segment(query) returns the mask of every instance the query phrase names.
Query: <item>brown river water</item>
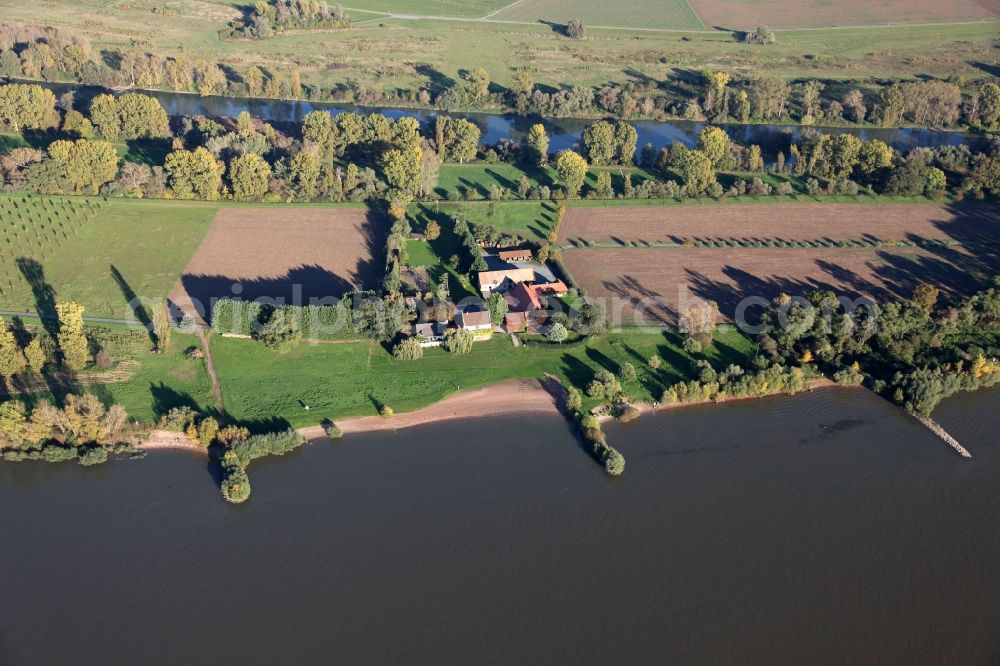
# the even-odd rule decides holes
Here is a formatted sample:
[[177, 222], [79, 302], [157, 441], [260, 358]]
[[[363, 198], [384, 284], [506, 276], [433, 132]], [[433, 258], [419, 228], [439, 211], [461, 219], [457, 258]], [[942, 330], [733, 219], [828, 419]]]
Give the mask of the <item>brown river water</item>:
[[37, 463], [0, 463], [1, 664], [611, 664], [775, 664], [1000, 665], [1000, 399], [1000, 389], [960, 396], [943, 404], [934, 416], [974, 454], [969, 462], [894, 407], [861, 390], [822, 390], [799, 396], [674, 410], [606, 428], [610, 439], [625, 455], [628, 468], [621, 479], [608, 479], [556, 416], [462, 421], [390, 434], [354, 435], [337, 444], [316, 443], [289, 457], [252, 465], [253, 498], [238, 508], [223, 503], [203, 458], [180, 452], [154, 452], [143, 461], [119, 461], [97, 468]]

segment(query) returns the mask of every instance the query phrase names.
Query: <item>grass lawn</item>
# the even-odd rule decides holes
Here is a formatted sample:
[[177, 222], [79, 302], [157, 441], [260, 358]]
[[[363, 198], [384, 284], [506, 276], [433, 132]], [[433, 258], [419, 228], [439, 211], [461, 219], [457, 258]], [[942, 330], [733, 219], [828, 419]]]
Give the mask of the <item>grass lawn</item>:
[[86, 306], [87, 315], [130, 319], [135, 317], [127, 302], [135, 295], [149, 299], [161, 299], [167, 296], [208, 228], [218, 208], [216, 204], [201, 202], [182, 202], [72, 197], [0, 197], [0, 308], [22, 311], [47, 311], [52, 309], [52, 300], [74, 300]]
[[529, 240], [541, 241], [546, 239], [555, 222], [558, 204], [550, 201], [502, 201], [500, 202], [447, 202], [420, 204], [411, 204], [408, 211], [415, 230], [423, 231], [427, 222], [433, 219], [438, 221], [442, 228], [449, 227], [448, 218], [452, 216], [460, 216], [473, 223], [481, 225], [488, 225], [517, 234]]
[[[493, 184], [505, 188], [513, 196], [517, 196], [521, 176], [526, 176], [534, 189], [543, 186], [553, 188], [559, 185], [555, 171], [551, 166], [543, 167], [529, 167], [504, 163], [493, 164], [476, 163], [472, 164], [445, 164], [440, 167], [438, 185], [435, 192], [444, 198], [451, 192], [457, 192], [464, 197], [471, 191], [483, 198], [488, 198]], [[646, 180], [657, 179], [657, 175], [650, 171], [641, 168], [613, 166], [611, 167], [590, 167], [585, 182], [583, 194], [595, 185], [598, 172], [611, 172], [614, 189], [619, 192], [624, 189], [624, 173], [632, 173], [634, 186]]]
[[[658, 399], [664, 387], [686, 377], [693, 359], [681, 349], [679, 337], [672, 331], [627, 330], [576, 345], [536, 345], [514, 349], [507, 335], [497, 335], [490, 341], [476, 344], [471, 354], [456, 357], [440, 349], [428, 349], [421, 360], [410, 362], [396, 360], [378, 343], [357, 343], [330, 345], [304, 345], [285, 355], [279, 355], [252, 341], [229, 338], [213, 338], [212, 349], [227, 408], [237, 420], [263, 420], [278, 417], [297, 427], [313, 425], [323, 418], [342, 418], [376, 414], [378, 404], [388, 404], [397, 412], [414, 410], [433, 403], [456, 392], [514, 378], [538, 378], [549, 372], [583, 388], [601, 367], [617, 372], [621, 363], [632, 362], [640, 373], [637, 380], [624, 386], [631, 399], [648, 401]], [[706, 357], [718, 367], [745, 360], [752, 352], [753, 343], [735, 329], [723, 328]], [[658, 371], [649, 370], [645, 360], [654, 353], [665, 361]], [[308, 413], [301, 403], [311, 406]]]

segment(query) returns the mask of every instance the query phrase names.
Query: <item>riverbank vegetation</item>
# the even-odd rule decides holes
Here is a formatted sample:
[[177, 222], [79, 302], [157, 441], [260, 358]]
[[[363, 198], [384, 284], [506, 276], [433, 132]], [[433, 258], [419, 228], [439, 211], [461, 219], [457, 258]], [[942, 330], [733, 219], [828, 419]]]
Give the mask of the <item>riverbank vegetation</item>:
[[[760, 145], [738, 145], [722, 128], [710, 126], [702, 130], [693, 149], [678, 141], [666, 146], [638, 146], [636, 128], [625, 122], [598, 121], [587, 127], [577, 148], [552, 156], [539, 153], [540, 137], [533, 131], [523, 145], [505, 139], [493, 146], [480, 145], [480, 127], [466, 120], [440, 116], [427, 128], [413, 118], [312, 111], [298, 125], [282, 130], [242, 113], [235, 119], [179, 118], [165, 128], [163, 111], [155, 99], [131, 93], [116, 100], [103, 94], [92, 100], [88, 117], [74, 110], [58, 111], [52, 93], [30, 84], [0, 85], [0, 119], [12, 130], [43, 133], [30, 148], [18, 144], [6, 151], [0, 166], [6, 190], [54, 195], [98, 193], [118, 197], [284, 202], [301, 201], [386, 201], [399, 210], [409, 201], [504, 200], [546, 201], [577, 198], [605, 200], [730, 198], [803, 195], [982, 196], [1000, 191], [1000, 140], [990, 136], [972, 145], [913, 148], [902, 155], [878, 139], [864, 141], [854, 135], [806, 132], [766, 160]], [[109, 142], [124, 134], [138, 141], [170, 141], [170, 150], [143, 163], [122, 161]], [[471, 161], [483, 166], [459, 173]]]
[[941, 400], [959, 391], [991, 386], [1000, 382], [1000, 345], [996, 333], [1000, 318], [1000, 291], [995, 286], [965, 298], [943, 298], [935, 286], [924, 284], [918, 286], [910, 300], [866, 305], [849, 309], [830, 292], [815, 292], [807, 299], [779, 298], [761, 319], [766, 329], [758, 339], [763, 360], [806, 372], [814, 368], [846, 385], [863, 384], [911, 412], [928, 417]]

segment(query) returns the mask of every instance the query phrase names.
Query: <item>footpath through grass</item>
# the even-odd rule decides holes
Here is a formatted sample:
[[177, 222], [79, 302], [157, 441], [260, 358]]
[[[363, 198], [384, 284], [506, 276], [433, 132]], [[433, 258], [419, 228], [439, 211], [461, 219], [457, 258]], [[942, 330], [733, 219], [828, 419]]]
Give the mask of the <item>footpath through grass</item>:
[[[582, 389], [601, 367], [617, 373], [622, 363], [631, 362], [638, 371], [638, 378], [624, 387], [631, 400], [656, 401], [666, 386], [688, 377], [694, 358], [682, 350], [680, 337], [673, 331], [629, 329], [572, 345], [535, 344], [514, 350], [508, 335], [497, 334], [488, 342], [477, 343], [469, 355], [454, 356], [441, 349], [427, 349], [422, 359], [409, 362], [396, 360], [378, 343], [304, 345], [285, 355], [276, 354], [255, 341], [215, 337], [211, 345], [228, 412], [240, 420], [266, 420], [279, 417], [298, 427], [313, 425], [324, 418], [338, 419], [378, 414], [378, 405], [387, 404], [399, 413], [427, 406], [455, 393], [510, 379], [540, 378], [549, 372]], [[703, 356], [720, 368], [745, 361], [753, 352], [753, 342], [734, 328], [724, 327], [718, 331], [716, 342]], [[663, 364], [656, 372], [648, 367], [646, 359], [655, 354], [663, 358]]]

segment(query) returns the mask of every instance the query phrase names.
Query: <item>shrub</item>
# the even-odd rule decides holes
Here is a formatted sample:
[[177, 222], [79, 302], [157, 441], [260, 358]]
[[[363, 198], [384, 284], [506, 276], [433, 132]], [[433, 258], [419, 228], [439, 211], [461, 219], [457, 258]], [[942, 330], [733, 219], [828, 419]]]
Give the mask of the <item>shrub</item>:
[[177, 432], [185, 432], [190, 425], [194, 423], [197, 417], [197, 413], [191, 408], [187, 406], [171, 408], [167, 413], [161, 416], [159, 423], [160, 428], [170, 431]]
[[662, 359], [657, 355], [652, 355], [647, 362], [648, 366], [653, 370], [656, 370], [660, 368], [662, 363]]
[[89, 466], [106, 463], [108, 460], [108, 453], [105, 448], [98, 446], [91, 446], [81, 448], [78, 453], [78, 461], [80, 465]]
[[294, 318], [287, 310], [281, 309], [273, 312], [271, 317], [257, 336], [258, 340], [266, 347], [280, 353], [286, 353], [298, 346], [302, 338], [302, 332]]
[[639, 410], [636, 407], [628, 405], [618, 412], [616, 419], [621, 422], [626, 423], [637, 419], [641, 414]]
[[384, 404], [379, 407], [379, 414], [384, 418], [391, 418], [394, 414], [393, 408], [388, 405]]
[[632, 363], [626, 362], [621, 365], [619, 374], [621, 382], [628, 383], [636, 380], [637, 376], [637, 372], [635, 367]]
[[395, 358], [406, 361], [411, 361], [421, 359], [425, 351], [417, 338], [409, 337], [400, 341], [393, 349], [393, 354]]
[[446, 350], [453, 354], [466, 354], [471, 352], [474, 342], [474, 334], [470, 331], [459, 329], [450, 329], [446, 332], [444, 344]]
[[284, 455], [305, 444], [305, 439], [295, 430], [290, 428], [282, 431], [253, 435], [243, 440], [238, 440], [232, 443], [231, 451], [235, 453], [243, 466], [258, 458], [270, 455]]

